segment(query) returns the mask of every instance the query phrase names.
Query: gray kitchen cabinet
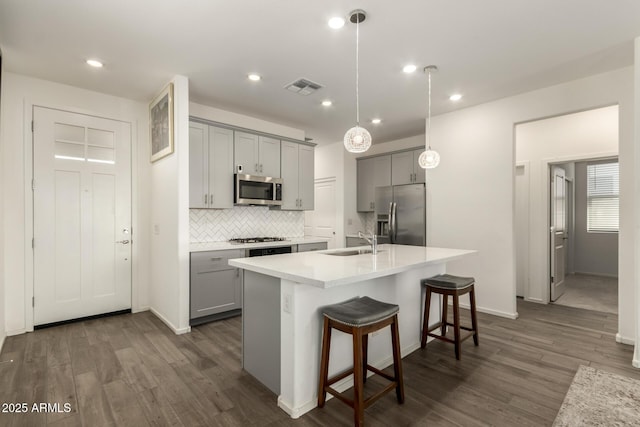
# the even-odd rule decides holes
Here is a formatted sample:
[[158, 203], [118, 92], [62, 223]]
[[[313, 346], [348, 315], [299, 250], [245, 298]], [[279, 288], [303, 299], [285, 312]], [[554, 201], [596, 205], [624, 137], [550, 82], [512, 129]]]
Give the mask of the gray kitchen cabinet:
[[228, 259], [241, 258], [245, 256], [244, 250], [226, 250], [221, 251], [191, 252], [190, 285], [190, 320], [198, 319], [208, 316], [241, 310], [242, 306], [242, 287], [243, 275], [241, 270], [228, 265]]
[[233, 130], [211, 126], [196, 122], [190, 122], [189, 135], [189, 208], [233, 208]]
[[283, 203], [280, 209], [287, 210], [314, 210], [314, 147], [287, 141], [282, 141], [281, 146], [281, 160], [283, 185], [282, 192]]
[[352, 236], [347, 236], [346, 239], [346, 247], [353, 247], [364, 246], [369, 245], [367, 241], [361, 238]]
[[329, 247], [328, 246], [327, 242], [317, 242], [313, 243], [309, 243], [299, 244], [297, 246], [297, 252], [304, 252], [321, 250], [325, 250]]
[[234, 141], [234, 153], [233, 168], [234, 172], [252, 175], [273, 177], [280, 178], [281, 161], [280, 156], [281, 145], [280, 140], [274, 138], [236, 131]]
[[357, 160], [357, 212], [371, 212], [375, 211], [375, 188], [383, 186], [391, 186], [392, 163], [390, 154], [381, 156], [371, 157]]
[[400, 185], [418, 183], [425, 183], [425, 171], [419, 165], [418, 161], [420, 154], [425, 150], [422, 148], [409, 151], [405, 151], [391, 154], [392, 162], [392, 185]]

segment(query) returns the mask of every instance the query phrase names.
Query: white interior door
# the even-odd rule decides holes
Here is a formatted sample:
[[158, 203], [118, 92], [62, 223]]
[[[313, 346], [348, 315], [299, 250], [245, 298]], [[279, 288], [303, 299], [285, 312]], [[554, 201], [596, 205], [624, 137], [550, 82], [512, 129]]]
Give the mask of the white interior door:
[[330, 239], [328, 242], [328, 248], [336, 248], [335, 236], [336, 218], [336, 206], [335, 179], [327, 180], [325, 179], [315, 182], [315, 207], [314, 211], [307, 211], [305, 215], [305, 234], [315, 237], [320, 237]]
[[528, 166], [524, 165], [517, 165], [515, 171], [515, 215], [516, 237], [516, 295], [523, 298], [528, 285], [529, 247], [529, 177]]
[[551, 301], [556, 301], [565, 291], [565, 279], [567, 228], [567, 199], [565, 177], [565, 173], [564, 169], [558, 166], [552, 166], [551, 171], [551, 212], [550, 219], [551, 225], [550, 230], [551, 234], [550, 239], [550, 254], [551, 276], [550, 282], [551, 294]]
[[34, 326], [131, 308], [131, 136], [129, 123], [34, 106], [33, 152], [34, 156]]

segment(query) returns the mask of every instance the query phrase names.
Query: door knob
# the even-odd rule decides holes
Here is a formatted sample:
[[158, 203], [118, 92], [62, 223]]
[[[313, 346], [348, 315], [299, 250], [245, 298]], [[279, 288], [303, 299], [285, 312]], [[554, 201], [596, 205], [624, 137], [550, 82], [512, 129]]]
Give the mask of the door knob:
[[122, 241], [117, 241], [114, 243], [128, 244], [131, 242], [128, 240], [120, 240]]

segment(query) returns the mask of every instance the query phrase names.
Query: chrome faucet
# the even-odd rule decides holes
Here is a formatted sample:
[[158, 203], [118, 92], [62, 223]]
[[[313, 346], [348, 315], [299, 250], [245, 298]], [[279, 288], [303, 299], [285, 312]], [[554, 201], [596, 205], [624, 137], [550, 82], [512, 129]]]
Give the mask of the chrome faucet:
[[372, 254], [375, 255], [377, 254], [377, 235], [372, 233], [371, 238], [369, 238], [363, 233], [359, 231], [358, 234], [359, 238], [361, 238], [367, 241], [371, 246], [372, 250]]

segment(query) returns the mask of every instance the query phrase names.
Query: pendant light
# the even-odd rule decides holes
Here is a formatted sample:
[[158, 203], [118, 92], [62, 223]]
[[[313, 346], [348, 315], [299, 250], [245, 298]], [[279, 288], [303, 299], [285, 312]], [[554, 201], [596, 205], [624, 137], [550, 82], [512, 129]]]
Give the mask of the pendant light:
[[424, 169], [431, 169], [437, 167], [440, 161], [440, 155], [435, 151], [431, 149], [430, 141], [431, 141], [431, 71], [437, 71], [437, 67], [435, 65], [431, 65], [424, 68], [424, 72], [428, 74], [428, 115], [427, 126], [426, 151], [422, 152], [418, 161], [420, 166]]
[[356, 126], [351, 128], [345, 133], [344, 140], [344, 145], [347, 151], [354, 153], [361, 153], [366, 151], [370, 148], [372, 140], [369, 132], [364, 128], [359, 126], [359, 24], [366, 19], [366, 15], [364, 11], [359, 9], [351, 12], [350, 15], [350, 21], [356, 24]]

